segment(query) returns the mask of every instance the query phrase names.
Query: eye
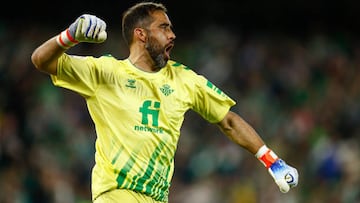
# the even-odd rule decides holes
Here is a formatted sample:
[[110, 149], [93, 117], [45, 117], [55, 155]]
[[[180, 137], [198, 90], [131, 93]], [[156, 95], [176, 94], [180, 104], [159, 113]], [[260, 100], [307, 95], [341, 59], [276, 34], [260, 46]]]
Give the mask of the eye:
[[171, 31], [171, 26], [168, 24], [162, 24], [158, 27], [161, 27], [159, 28], [167, 32], [170, 31]]

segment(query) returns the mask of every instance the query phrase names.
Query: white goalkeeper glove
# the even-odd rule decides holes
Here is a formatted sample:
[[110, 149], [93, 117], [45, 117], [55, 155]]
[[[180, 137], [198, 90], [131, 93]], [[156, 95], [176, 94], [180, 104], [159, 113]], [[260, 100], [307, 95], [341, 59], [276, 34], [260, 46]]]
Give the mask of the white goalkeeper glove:
[[298, 182], [298, 173], [296, 169], [295, 168], [288, 165], [281, 159], [279, 159], [277, 155], [271, 150], [264, 145], [258, 151], [255, 156], [261, 161], [268, 170], [268, 171], [273, 178], [275, 182], [278, 186], [281, 192], [286, 193], [290, 190], [290, 188], [297, 186]]
[[84, 14], [79, 17], [65, 30], [59, 34], [56, 38], [58, 45], [65, 49], [67, 49], [74, 46], [80, 42], [99, 43], [103, 42], [107, 39], [106, 27], [106, 23], [101, 19], [93, 15]]

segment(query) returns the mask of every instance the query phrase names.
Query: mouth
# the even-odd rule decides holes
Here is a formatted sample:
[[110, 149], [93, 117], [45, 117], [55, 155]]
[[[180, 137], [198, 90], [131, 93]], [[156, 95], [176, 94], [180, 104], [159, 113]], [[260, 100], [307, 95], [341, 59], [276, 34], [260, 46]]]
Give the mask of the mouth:
[[172, 48], [173, 50], [174, 44], [173, 42], [169, 44], [165, 47], [165, 53], [168, 59], [170, 58], [170, 55]]

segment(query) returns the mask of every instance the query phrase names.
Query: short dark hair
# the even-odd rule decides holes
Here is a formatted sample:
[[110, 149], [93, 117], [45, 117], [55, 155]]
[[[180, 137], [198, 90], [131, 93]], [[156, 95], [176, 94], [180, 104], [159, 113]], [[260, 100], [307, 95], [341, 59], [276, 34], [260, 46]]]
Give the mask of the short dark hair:
[[122, 22], [122, 34], [125, 41], [129, 46], [132, 42], [133, 38], [133, 31], [136, 27], [140, 27], [145, 28], [152, 22], [152, 19], [151, 14], [155, 11], [159, 10], [162, 11], [167, 12], [167, 8], [162, 4], [161, 3], [149, 2], [140, 2], [131, 7], [123, 13]]

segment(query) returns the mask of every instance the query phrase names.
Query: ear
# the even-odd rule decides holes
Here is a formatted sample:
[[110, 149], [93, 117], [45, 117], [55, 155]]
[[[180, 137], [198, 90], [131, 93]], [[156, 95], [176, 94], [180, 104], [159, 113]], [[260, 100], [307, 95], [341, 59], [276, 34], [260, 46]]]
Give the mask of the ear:
[[134, 31], [134, 36], [140, 40], [140, 41], [145, 42], [146, 40], [146, 31], [142, 28], [135, 28]]

